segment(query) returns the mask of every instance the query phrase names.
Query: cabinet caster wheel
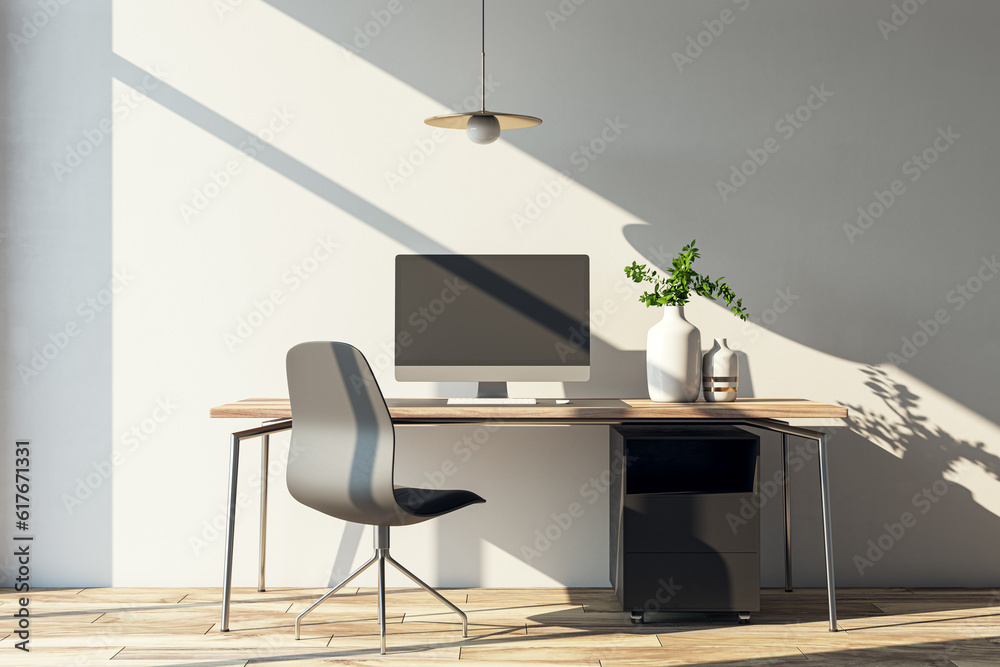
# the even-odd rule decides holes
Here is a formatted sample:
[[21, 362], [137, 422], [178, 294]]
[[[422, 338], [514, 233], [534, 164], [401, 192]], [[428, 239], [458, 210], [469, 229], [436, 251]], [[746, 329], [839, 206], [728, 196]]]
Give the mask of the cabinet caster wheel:
[[630, 619], [632, 624], [644, 624], [644, 611], [632, 611], [630, 615]]
[[748, 612], [738, 612], [739, 620], [739, 624], [744, 625], [749, 624], [751, 614]]

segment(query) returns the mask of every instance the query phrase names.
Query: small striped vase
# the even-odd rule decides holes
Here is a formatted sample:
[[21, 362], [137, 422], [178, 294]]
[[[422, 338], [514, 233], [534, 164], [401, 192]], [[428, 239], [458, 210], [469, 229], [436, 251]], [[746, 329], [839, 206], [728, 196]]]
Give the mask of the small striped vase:
[[739, 367], [737, 354], [727, 346], [727, 339], [714, 339], [714, 345], [703, 357], [702, 387], [705, 400], [709, 402], [728, 402], [733, 401], [737, 398]]

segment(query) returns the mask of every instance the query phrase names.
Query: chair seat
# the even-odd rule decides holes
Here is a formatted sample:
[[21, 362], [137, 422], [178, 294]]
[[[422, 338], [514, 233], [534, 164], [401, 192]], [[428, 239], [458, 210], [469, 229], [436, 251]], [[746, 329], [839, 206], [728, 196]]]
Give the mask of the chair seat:
[[409, 514], [422, 517], [433, 517], [442, 515], [476, 503], [485, 503], [484, 499], [475, 493], [467, 490], [427, 489], [404, 487], [394, 487], [395, 501]]

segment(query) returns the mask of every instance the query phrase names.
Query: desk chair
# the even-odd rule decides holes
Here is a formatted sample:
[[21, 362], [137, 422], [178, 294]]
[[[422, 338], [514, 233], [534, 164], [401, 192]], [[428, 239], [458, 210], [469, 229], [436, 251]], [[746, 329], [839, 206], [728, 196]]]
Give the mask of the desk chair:
[[463, 624], [463, 637], [467, 637], [467, 615], [389, 556], [389, 528], [422, 522], [485, 500], [473, 492], [462, 490], [421, 489], [395, 486], [393, 482], [394, 430], [383, 396], [363, 354], [351, 345], [339, 342], [307, 342], [295, 346], [287, 353], [286, 366], [293, 423], [286, 479], [288, 490], [296, 500], [323, 513], [347, 521], [373, 526], [375, 554], [368, 561], [299, 615], [295, 622], [295, 638], [300, 639], [300, 621], [320, 604], [372, 565], [378, 563], [378, 614], [380, 630], [380, 652], [385, 655], [385, 562], [389, 563], [460, 616]]

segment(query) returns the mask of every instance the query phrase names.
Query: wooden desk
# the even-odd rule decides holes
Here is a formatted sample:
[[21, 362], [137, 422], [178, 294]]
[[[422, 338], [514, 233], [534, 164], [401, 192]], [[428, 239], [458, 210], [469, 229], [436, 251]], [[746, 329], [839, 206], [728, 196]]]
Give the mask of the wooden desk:
[[[554, 399], [540, 399], [537, 405], [473, 406], [448, 406], [444, 399], [390, 399], [386, 399], [393, 423], [463, 423], [499, 420], [508, 422], [571, 423], [586, 421], [614, 423], [630, 423], [671, 419], [743, 419], [846, 418], [847, 408], [801, 399], [741, 399], [726, 403], [655, 403], [648, 399], [570, 399], [570, 404], [557, 404]], [[292, 419], [289, 399], [252, 398], [211, 408], [210, 418]]]
[[[569, 404], [557, 404], [554, 399], [542, 399], [536, 405], [464, 406], [447, 405], [444, 399], [386, 399], [393, 424], [453, 424], [486, 422], [512, 424], [723, 424], [744, 426], [772, 431], [782, 434], [782, 454], [784, 478], [785, 590], [791, 591], [791, 548], [787, 437], [791, 435], [817, 441], [823, 519], [830, 632], [837, 632], [826, 435], [822, 432], [791, 426], [779, 420], [797, 418], [827, 419], [847, 417], [847, 408], [800, 399], [751, 399], [726, 403], [655, 403], [648, 399], [570, 399]], [[228, 632], [237, 495], [239, 446], [243, 439], [261, 437], [261, 497], [258, 590], [264, 591], [268, 449], [270, 434], [292, 428], [291, 411], [288, 399], [253, 398], [210, 408], [210, 417], [266, 420], [261, 426], [232, 433], [228, 492], [229, 496], [221, 632]]]

